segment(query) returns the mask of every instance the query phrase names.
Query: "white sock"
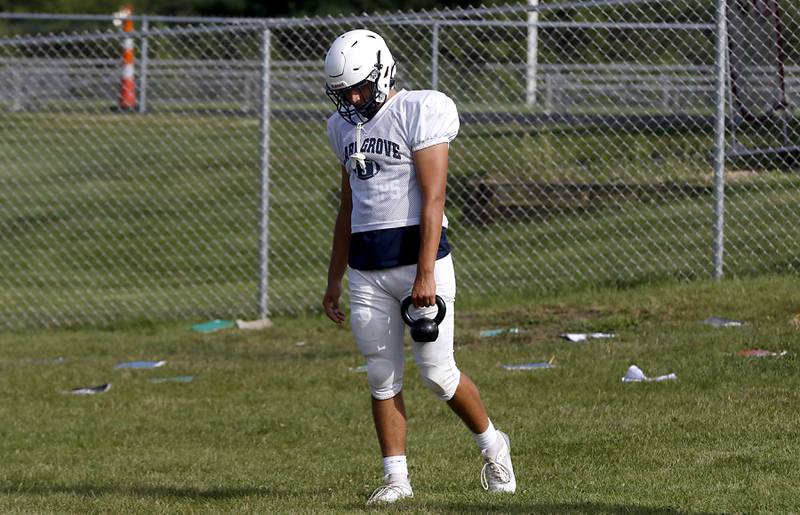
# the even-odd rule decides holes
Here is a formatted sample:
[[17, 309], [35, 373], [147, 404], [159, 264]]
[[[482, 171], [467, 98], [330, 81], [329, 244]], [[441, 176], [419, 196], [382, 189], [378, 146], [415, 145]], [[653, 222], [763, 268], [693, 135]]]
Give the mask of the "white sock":
[[394, 474], [408, 477], [407, 462], [406, 455], [401, 455], [399, 456], [391, 456], [383, 458], [383, 463], [384, 475]]
[[489, 424], [487, 429], [483, 433], [477, 434], [473, 433], [473, 437], [475, 440], [477, 445], [480, 450], [490, 449], [495, 443], [498, 437], [498, 434], [490, 419]]

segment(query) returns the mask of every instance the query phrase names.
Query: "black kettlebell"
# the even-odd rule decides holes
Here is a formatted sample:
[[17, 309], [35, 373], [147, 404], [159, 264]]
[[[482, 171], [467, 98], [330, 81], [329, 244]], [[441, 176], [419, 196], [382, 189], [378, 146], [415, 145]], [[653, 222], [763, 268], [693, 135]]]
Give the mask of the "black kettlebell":
[[446, 305], [444, 301], [440, 296], [436, 295], [435, 299], [438, 310], [437, 314], [434, 319], [423, 317], [414, 321], [408, 313], [408, 309], [412, 306], [412, 300], [410, 296], [405, 298], [401, 304], [401, 312], [404, 322], [410, 326], [410, 332], [411, 336], [414, 341], [423, 343], [436, 341], [439, 331], [438, 327], [445, 317], [446, 311]]

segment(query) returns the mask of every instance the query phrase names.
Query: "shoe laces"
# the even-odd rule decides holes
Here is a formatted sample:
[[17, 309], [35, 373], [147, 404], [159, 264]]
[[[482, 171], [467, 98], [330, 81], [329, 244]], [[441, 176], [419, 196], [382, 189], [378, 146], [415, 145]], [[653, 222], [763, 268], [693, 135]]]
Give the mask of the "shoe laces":
[[508, 483], [511, 479], [511, 474], [507, 467], [491, 458], [487, 457], [486, 458], [480, 474], [481, 480], [481, 484], [484, 490], [488, 490], [490, 481], [493, 483]]
[[384, 501], [389, 494], [394, 493], [398, 499], [406, 495], [404, 489], [404, 485], [390, 484], [384, 484], [375, 489], [368, 499], [367, 504]]

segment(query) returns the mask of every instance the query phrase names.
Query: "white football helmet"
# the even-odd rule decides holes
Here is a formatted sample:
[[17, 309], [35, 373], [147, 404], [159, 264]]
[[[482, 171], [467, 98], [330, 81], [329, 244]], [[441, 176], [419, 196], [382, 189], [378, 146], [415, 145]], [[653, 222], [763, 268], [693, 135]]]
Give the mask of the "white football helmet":
[[[325, 60], [326, 92], [336, 106], [339, 113], [344, 119], [353, 124], [367, 121], [372, 118], [386, 99], [394, 82], [396, 64], [387, 45], [382, 37], [374, 32], [362, 28], [344, 33], [335, 40], [328, 51]], [[358, 106], [351, 105], [344, 94], [349, 89], [362, 87], [367, 83], [372, 84], [371, 97], [364, 103]]]

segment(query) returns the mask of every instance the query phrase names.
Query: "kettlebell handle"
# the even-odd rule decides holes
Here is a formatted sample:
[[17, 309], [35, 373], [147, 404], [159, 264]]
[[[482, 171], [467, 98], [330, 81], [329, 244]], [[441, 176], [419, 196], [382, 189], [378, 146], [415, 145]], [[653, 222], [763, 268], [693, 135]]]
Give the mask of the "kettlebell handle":
[[[412, 304], [412, 299], [410, 295], [401, 301], [401, 314], [404, 321], [407, 325], [412, 326], [415, 321], [409, 316], [408, 310]], [[436, 304], [438, 311], [433, 321], [438, 325], [443, 321], [446, 313], [446, 305], [444, 300], [437, 294], [435, 297]]]

